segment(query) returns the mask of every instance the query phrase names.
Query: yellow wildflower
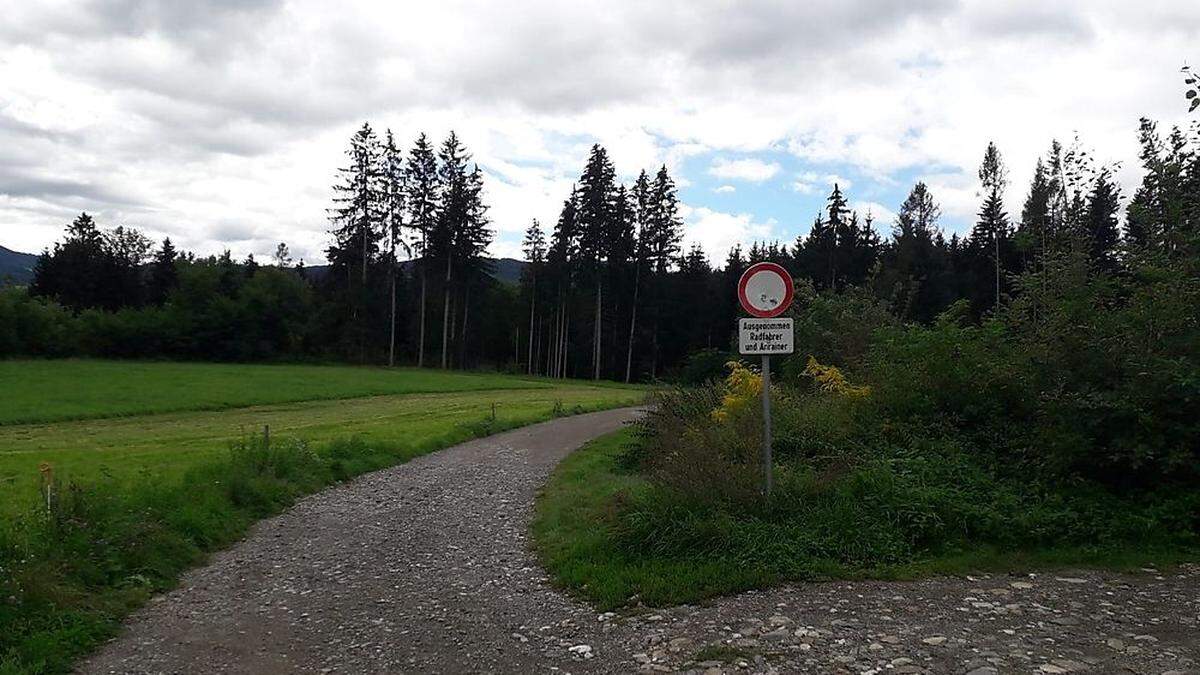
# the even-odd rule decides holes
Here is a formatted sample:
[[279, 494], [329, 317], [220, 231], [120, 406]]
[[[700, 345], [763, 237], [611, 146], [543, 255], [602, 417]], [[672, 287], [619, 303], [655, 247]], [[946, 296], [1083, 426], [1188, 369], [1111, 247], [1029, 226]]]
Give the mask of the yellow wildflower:
[[813, 378], [819, 390], [823, 392], [854, 398], [864, 398], [870, 395], [871, 390], [869, 386], [861, 385], [851, 385], [846, 379], [843, 373], [837, 367], [820, 364], [814, 357], [810, 355], [804, 373]]
[[712, 418], [719, 422], [727, 421], [730, 417], [739, 413], [760, 396], [762, 384], [761, 375], [748, 367], [740, 361], [730, 361], [725, 365], [731, 370], [725, 381], [726, 392], [722, 399], [721, 406], [712, 412]]

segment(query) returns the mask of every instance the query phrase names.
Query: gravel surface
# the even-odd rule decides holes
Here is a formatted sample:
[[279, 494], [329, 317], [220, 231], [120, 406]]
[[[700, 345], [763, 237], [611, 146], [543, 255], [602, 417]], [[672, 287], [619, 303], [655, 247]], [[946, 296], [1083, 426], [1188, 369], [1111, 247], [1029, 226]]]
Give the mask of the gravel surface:
[[80, 667], [81, 672], [412, 673], [662, 672], [967, 673], [1200, 673], [1200, 566], [1127, 575], [1091, 572], [930, 579], [917, 582], [844, 582], [811, 584], [747, 593], [705, 605], [604, 615], [554, 590], [528, 550], [527, 534], [535, 492], [561, 457], [590, 439], [618, 428], [637, 414], [629, 409], [570, 417], [459, 445], [358, 479], [302, 500], [286, 513], [260, 523], [243, 542], [185, 576], [177, 590], [161, 596], [129, 620], [126, 631]]

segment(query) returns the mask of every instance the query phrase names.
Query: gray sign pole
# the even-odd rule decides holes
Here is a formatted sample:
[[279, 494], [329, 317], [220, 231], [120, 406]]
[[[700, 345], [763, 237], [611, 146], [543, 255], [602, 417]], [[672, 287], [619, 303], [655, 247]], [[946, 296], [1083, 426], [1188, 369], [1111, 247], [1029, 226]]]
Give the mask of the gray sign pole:
[[764, 476], [764, 485], [763, 489], [764, 495], [769, 496], [772, 488], [773, 475], [772, 462], [772, 439], [770, 393], [770, 361], [769, 356], [764, 354], [762, 358], [762, 372], [761, 376], [762, 392], [762, 401], [764, 425], [762, 456], [762, 460]]

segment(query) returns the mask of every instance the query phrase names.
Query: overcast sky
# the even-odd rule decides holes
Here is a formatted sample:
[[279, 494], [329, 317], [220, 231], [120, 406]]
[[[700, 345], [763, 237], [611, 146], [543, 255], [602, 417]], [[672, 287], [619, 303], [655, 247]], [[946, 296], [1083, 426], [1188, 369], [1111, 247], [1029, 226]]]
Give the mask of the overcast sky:
[[393, 130], [406, 150], [421, 130], [438, 140], [454, 128], [486, 173], [486, 196], [498, 235], [493, 254], [517, 255], [521, 232], [533, 217], [550, 226], [594, 142], [607, 146], [622, 181], [666, 163], [681, 186], [688, 242], [698, 242], [718, 261], [733, 242], [770, 238], [790, 241], [807, 229], [835, 180], [884, 232], [913, 181], [925, 180], [943, 207], [947, 231], [968, 231], [978, 204], [976, 170], [988, 140], [996, 141], [1010, 170], [1009, 210], [1018, 211], [1035, 160], [1055, 137], [1069, 142], [1076, 134], [1101, 160], [1119, 162], [1127, 194], [1138, 182], [1135, 130], [1140, 115], [1168, 124], [1186, 121], [1181, 65], [1200, 64], [1200, 2], [952, 1], [948, 0], [759, 2], [458, 2], [386, 3], [266, 0], [57, 2], [8, 2], [0, 20], [0, 245], [35, 253], [54, 241], [75, 213], [91, 211], [103, 226], [130, 225], [198, 252], [268, 255], [281, 240], [310, 263], [323, 262], [331, 184], [350, 135], [364, 121]]

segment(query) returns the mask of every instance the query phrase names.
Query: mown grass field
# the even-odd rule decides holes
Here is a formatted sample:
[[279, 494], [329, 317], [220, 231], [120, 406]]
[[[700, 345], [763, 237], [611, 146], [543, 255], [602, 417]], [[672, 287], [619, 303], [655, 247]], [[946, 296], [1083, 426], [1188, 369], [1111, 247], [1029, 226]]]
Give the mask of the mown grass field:
[[[273, 366], [85, 361], [0, 361], [0, 536], [0, 672], [65, 672], [73, 660], [116, 631], [122, 616], [174, 582], [180, 572], [237, 539], [257, 519], [279, 511], [300, 496], [363, 472], [387, 466], [467, 439], [562, 415], [634, 404], [644, 399], [643, 388], [494, 375], [322, 366]], [[262, 444], [263, 426], [270, 425], [270, 446]]]
[[270, 404], [402, 394], [545, 388], [557, 386], [552, 380], [491, 374], [448, 372], [432, 370], [337, 366], [228, 364], [83, 360], [0, 360], [0, 425], [103, 418], [156, 413], [224, 409]]
[[498, 426], [513, 426], [545, 418], [557, 405], [565, 410], [610, 407], [636, 399], [636, 389], [500, 375], [338, 366], [257, 365], [73, 360], [54, 361], [0, 361], [0, 390], [5, 392], [0, 409], [0, 486], [9, 496], [0, 503], [0, 514], [26, 508], [38, 496], [39, 466], [48, 462], [61, 479], [87, 481], [101, 478], [121, 484], [174, 479], [189, 467], [225, 452], [231, 442], [269, 426], [275, 439], [299, 438], [317, 443], [353, 437], [411, 452], [440, 447], [467, 436], [467, 428], [491, 416], [493, 403]]

